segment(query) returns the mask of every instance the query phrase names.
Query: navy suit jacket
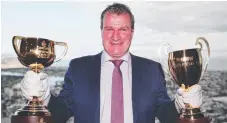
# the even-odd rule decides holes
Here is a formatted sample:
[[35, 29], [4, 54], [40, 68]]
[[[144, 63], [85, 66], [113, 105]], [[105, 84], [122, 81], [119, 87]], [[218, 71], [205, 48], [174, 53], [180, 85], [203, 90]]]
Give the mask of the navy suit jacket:
[[[101, 60], [101, 53], [98, 54], [93, 56], [89, 56], [73, 59], [70, 63], [69, 67], [65, 75], [64, 81], [63, 88], [58, 96], [56, 97], [52, 95], [48, 106], [49, 111], [51, 112], [55, 123], [65, 123], [72, 116], [74, 116], [74, 123], [100, 123], [100, 82]], [[178, 114], [173, 101], [171, 101], [167, 93], [164, 76], [161, 65], [156, 62], [130, 54], [132, 63], [132, 97], [133, 119], [134, 123], [155, 123], [155, 116], [159, 119], [161, 123], [174, 123], [176, 118]]]

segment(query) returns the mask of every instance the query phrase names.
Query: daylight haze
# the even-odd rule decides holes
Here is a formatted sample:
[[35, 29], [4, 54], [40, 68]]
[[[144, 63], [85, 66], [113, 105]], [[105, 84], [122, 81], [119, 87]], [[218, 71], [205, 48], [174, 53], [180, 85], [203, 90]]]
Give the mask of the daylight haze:
[[[129, 6], [134, 14], [135, 18], [135, 30], [134, 37], [131, 48], [131, 52], [138, 55], [158, 61], [158, 57], [157, 52], [159, 47], [162, 43], [167, 42], [172, 45], [173, 50], [195, 47], [194, 44], [196, 38], [200, 36], [204, 37], [209, 41], [211, 50], [211, 58], [209, 64], [209, 69], [223, 70], [222, 69], [227, 70], [227, 6], [227, 2], [123, 2]], [[12, 37], [16, 35], [32, 37], [40, 37], [58, 41], [66, 42], [68, 45], [68, 52], [64, 60], [68, 61], [73, 58], [91, 54], [96, 54], [102, 50], [102, 46], [100, 24], [100, 16], [103, 9], [112, 2], [62, 2], [30, 2], [1, 2], [1, 21], [2, 33], [1, 42], [2, 56], [11, 56], [17, 58], [12, 45]], [[57, 55], [60, 55], [62, 48], [58, 47], [57, 50]]]

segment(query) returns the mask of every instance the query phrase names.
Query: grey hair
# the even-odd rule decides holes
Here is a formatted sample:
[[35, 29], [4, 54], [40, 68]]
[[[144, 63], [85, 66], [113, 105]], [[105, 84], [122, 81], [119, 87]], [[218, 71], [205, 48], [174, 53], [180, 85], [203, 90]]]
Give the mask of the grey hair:
[[108, 12], [113, 13], [118, 15], [123, 14], [129, 14], [131, 22], [131, 29], [134, 29], [134, 22], [135, 24], [134, 16], [131, 11], [130, 9], [127, 5], [119, 3], [112, 3], [114, 4], [110, 5], [102, 12], [101, 17], [101, 23], [100, 27], [102, 31], [103, 25], [103, 19], [106, 13]]

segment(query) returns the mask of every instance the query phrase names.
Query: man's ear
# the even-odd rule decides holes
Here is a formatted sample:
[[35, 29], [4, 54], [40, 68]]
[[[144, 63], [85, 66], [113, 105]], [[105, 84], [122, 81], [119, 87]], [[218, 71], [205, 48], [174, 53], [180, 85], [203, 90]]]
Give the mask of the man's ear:
[[102, 36], [103, 29], [100, 29], [101, 33]]
[[134, 29], [131, 30], [132, 34], [133, 36], [134, 34]]

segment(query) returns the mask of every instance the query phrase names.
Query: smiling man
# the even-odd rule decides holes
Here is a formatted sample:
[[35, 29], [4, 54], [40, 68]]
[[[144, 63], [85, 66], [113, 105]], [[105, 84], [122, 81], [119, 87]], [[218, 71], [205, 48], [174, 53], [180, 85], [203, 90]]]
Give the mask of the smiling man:
[[132, 26], [131, 25], [131, 19], [129, 14], [125, 13], [120, 13], [122, 14], [111, 12], [111, 11], [106, 13], [103, 19], [103, 24], [101, 28], [102, 32], [102, 36], [104, 48], [105, 50], [108, 54], [109, 55], [115, 59], [118, 59], [128, 52], [131, 42], [133, 35], [134, 30]]
[[[176, 100], [171, 100], [167, 94], [165, 78], [160, 63], [147, 59], [133, 55], [129, 51], [134, 32], [134, 17], [129, 8], [125, 4], [114, 3], [106, 8], [101, 15], [101, 26], [103, 44], [104, 50], [96, 55], [82, 57], [73, 59], [65, 75], [63, 88], [59, 95], [56, 97], [50, 94], [49, 87], [46, 82], [47, 78], [46, 74], [42, 73], [37, 74], [31, 71], [27, 72], [22, 82], [21, 87], [22, 91], [26, 98], [31, 99], [31, 93], [34, 94], [42, 99], [52, 114], [55, 123], [65, 123], [72, 116], [74, 116], [74, 122], [77, 123], [155, 123], [155, 116], [163, 123], [174, 123], [180, 109], [185, 107], [185, 100], [193, 106], [200, 106], [202, 102], [201, 98], [201, 88], [197, 85], [188, 92], [176, 93]], [[33, 87], [35, 82], [37, 86]]]

